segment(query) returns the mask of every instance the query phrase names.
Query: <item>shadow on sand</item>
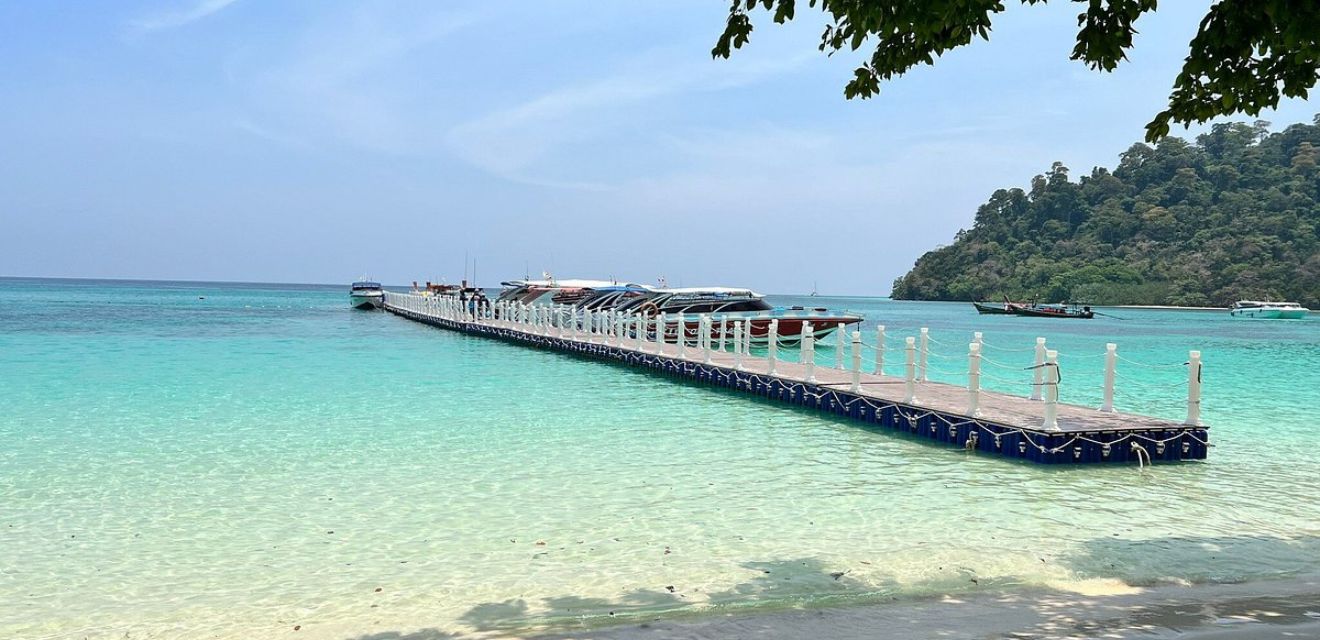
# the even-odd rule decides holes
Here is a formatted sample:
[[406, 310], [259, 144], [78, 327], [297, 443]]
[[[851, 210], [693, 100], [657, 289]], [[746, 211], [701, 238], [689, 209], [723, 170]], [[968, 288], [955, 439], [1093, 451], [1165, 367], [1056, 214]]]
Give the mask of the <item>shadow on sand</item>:
[[[1320, 634], [1320, 579], [1295, 579], [1290, 581], [1242, 583], [1248, 578], [1295, 576], [1320, 569], [1320, 539], [1311, 536], [1293, 540], [1257, 537], [1172, 537], [1143, 541], [1099, 539], [1084, 543], [1077, 553], [1062, 560], [1081, 578], [1108, 578], [1147, 586], [1183, 582], [1211, 582], [1205, 586], [1158, 586], [1127, 594], [1095, 596], [1054, 589], [1007, 590], [999, 587], [1015, 580], [1000, 580], [951, 596], [875, 604], [880, 596], [900, 591], [892, 580], [861, 582], [812, 558], [741, 564], [752, 576], [722, 591], [702, 593], [673, 585], [634, 590], [612, 600], [567, 595], [526, 600], [514, 599], [475, 605], [460, 617], [461, 625], [483, 635], [533, 635], [544, 640], [575, 638], [602, 640], [751, 637], [767, 640], [807, 637], [828, 637], [842, 640], [881, 637], [924, 637], [950, 639], [1114, 638], [1176, 636], [1188, 630], [1231, 627], [1283, 629], [1286, 625]], [[357, 636], [351, 640], [450, 640], [464, 635], [432, 629], [409, 633], [388, 632]], [[840, 605], [869, 602], [861, 607]]]

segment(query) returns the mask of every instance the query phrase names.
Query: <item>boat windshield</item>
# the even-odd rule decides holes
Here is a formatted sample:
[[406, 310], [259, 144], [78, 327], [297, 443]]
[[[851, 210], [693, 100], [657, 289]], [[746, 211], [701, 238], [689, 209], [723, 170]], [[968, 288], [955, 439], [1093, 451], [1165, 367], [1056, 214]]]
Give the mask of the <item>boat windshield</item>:
[[352, 282], [351, 288], [352, 290], [373, 289], [380, 289], [381, 287], [380, 283], [367, 281]]

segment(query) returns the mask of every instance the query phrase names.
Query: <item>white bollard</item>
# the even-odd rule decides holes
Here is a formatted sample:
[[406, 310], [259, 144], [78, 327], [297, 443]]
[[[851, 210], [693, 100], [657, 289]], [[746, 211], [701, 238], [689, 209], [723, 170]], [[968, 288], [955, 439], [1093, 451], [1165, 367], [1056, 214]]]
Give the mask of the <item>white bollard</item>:
[[969, 407], [968, 412], [971, 417], [980, 417], [979, 401], [980, 397], [981, 357], [982, 342], [974, 341], [969, 344], [969, 376], [968, 380], [969, 400]]
[[1184, 424], [1188, 426], [1200, 426], [1201, 387], [1202, 383], [1201, 375], [1202, 369], [1201, 352], [1197, 350], [1189, 351], [1188, 370], [1188, 407], [1187, 418]]
[[811, 323], [807, 322], [803, 326], [803, 336], [801, 346], [801, 359], [805, 369], [805, 381], [809, 384], [815, 384], [817, 380], [814, 374], [815, 364], [814, 341], [815, 343], [814, 335]]
[[1044, 394], [1045, 405], [1044, 410], [1044, 421], [1043, 428], [1047, 430], [1057, 430], [1057, 408], [1060, 378], [1058, 366], [1058, 352], [1054, 350], [1046, 350], [1046, 364], [1044, 368], [1047, 373], [1046, 388]]
[[843, 355], [845, 350], [846, 330], [844, 323], [838, 323], [836, 330], [835, 363], [835, 368], [840, 370], [844, 369], [844, 364]]
[[1106, 348], [1104, 381], [1103, 394], [1103, 401], [1100, 411], [1105, 412], [1114, 412], [1114, 392], [1116, 372], [1116, 364], [1117, 360], [1116, 351], [1117, 345], [1114, 343], [1107, 343]]
[[884, 361], [886, 342], [885, 325], [877, 325], [875, 364], [874, 374], [879, 376], [883, 376]]
[[983, 345], [983, 332], [977, 331], [973, 333], [973, 341], [979, 345]]
[[1031, 400], [1041, 400], [1045, 377], [1044, 365], [1046, 356], [1046, 339], [1039, 336], [1036, 340], [1033, 381], [1032, 389], [1030, 397]]
[[644, 335], [644, 328], [643, 319], [640, 313], [634, 315], [633, 320], [634, 344], [637, 351], [641, 351]]
[[915, 399], [916, 363], [916, 339], [910, 336], [905, 339], [906, 351], [905, 384], [905, 402], [909, 403], [913, 403]]
[[772, 319], [770, 322], [769, 331], [767, 336], [768, 362], [768, 375], [776, 375], [777, 361], [778, 325], [778, 319]]
[[718, 348], [719, 352], [724, 352], [726, 347], [726, 337], [728, 324], [726, 316], [722, 316], [720, 320], [720, 324]]
[[735, 322], [733, 331], [733, 335], [735, 346], [734, 356], [735, 370], [742, 370], [744, 353], [743, 344], [743, 322]]
[[929, 348], [929, 328], [920, 328], [920, 342], [919, 367], [918, 378], [920, 382], [927, 382], [927, 371]]
[[861, 334], [859, 330], [852, 333], [851, 348], [851, 360], [852, 364], [851, 387], [851, 391], [855, 393], [860, 390], [861, 360]]

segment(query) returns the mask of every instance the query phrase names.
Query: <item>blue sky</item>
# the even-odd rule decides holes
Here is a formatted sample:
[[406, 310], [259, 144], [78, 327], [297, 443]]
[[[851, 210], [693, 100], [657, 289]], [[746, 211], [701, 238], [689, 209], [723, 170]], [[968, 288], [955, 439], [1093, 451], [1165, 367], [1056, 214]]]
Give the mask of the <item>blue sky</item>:
[[[391, 283], [463, 276], [465, 253], [475, 259], [482, 285], [548, 269], [560, 277], [613, 277], [648, 282], [663, 274], [671, 283], [743, 285], [771, 292], [807, 291], [816, 281], [822, 294], [882, 295], [922, 252], [950, 240], [995, 188], [1023, 185], [1058, 159], [1079, 175], [1096, 165], [1112, 166], [1161, 106], [1208, 0], [1170, 2], [1142, 20], [1131, 62], [1109, 75], [1069, 61], [1078, 6], [1069, 2], [1010, 9], [996, 20], [992, 36], [885, 86], [880, 98], [845, 102], [841, 88], [861, 54], [824, 56], [815, 50], [824, 17], [803, 9], [794, 25], [776, 26], [760, 14], [752, 43], [728, 61], [711, 61], [709, 50], [722, 27], [727, 5], [723, 0], [671, 0], [653, 3], [572, 1], [376, 2], [221, 0], [82, 2], [0, 1], [0, 219], [0, 275], [347, 283], [363, 273]], [[1310, 119], [1320, 107], [1293, 100], [1265, 117], [1279, 126]]]

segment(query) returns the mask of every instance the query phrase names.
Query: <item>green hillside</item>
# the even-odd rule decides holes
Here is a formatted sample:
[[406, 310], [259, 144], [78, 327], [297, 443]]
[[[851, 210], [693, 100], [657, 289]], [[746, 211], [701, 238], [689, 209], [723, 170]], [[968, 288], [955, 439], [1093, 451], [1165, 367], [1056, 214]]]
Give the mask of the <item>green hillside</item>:
[[893, 298], [930, 300], [1029, 299], [1114, 304], [1228, 305], [1238, 299], [1289, 299], [1320, 308], [1320, 118], [1312, 125], [1299, 124], [1271, 134], [1268, 122], [1220, 124], [1191, 144], [1181, 138], [1166, 138], [1154, 147], [1138, 143], [1126, 149], [1114, 171], [1098, 167], [1077, 182], [1069, 181], [1068, 169], [1058, 162], [1044, 175], [1036, 176], [1028, 189], [999, 189], [978, 209], [972, 229], [959, 231], [953, 244], [923, 254], [912, 270], [894, 282]]

